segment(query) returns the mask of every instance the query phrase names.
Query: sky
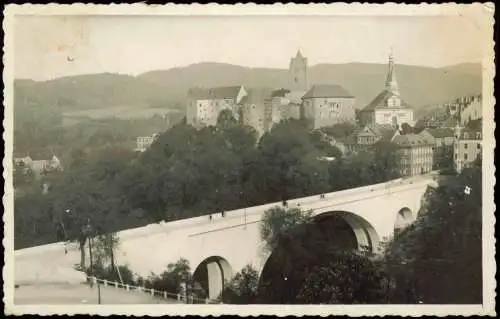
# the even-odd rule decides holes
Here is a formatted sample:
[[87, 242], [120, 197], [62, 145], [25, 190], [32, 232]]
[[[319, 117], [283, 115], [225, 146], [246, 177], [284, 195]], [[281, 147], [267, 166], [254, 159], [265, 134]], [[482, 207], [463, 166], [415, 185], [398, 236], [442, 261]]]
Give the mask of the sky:
[[483, 54], [485, 37], [479, 22], [461, 15], [451, 16], [403, 16], [397, 17], [367, 16], [251, 16], [89, 16], [16, 16], [14, 27], [14, 77], [43, 80], [70, 75], [109, 72], [114, 73], [137, 75], [148, 71], [180, 67], [202, 62], [218, 62], [253, 67], [288, 68], [289, 60], [300, 49], [311, 65], [322, 63], [346, 63], [350, 62], [387, 63], [388, 54], [392, 47], [396, 63], [402, 64], [438, 67], [468, 62], [481, 62]]

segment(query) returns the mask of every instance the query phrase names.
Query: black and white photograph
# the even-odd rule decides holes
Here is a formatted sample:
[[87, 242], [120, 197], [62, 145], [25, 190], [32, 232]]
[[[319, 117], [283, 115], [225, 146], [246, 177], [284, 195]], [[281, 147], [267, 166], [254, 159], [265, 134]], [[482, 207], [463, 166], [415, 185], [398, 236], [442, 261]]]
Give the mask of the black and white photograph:
[[4, 11], [4, 235], [4, 301], [6, 314], [109, 314], [148, 315], [196, 314], [277, 315], [495, 315], [494, 200], [494, 72], [493, 3], [455, 4], [428, 5], [364, 4], [254, 5], [8, 5]]

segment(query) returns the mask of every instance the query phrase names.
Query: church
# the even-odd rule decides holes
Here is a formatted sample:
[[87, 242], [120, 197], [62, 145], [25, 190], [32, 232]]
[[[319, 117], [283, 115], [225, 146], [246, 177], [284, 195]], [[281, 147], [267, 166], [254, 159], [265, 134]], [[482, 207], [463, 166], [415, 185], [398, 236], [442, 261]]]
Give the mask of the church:
[[396, 78], [394, 59], [392, 52], [390, 53], [389, 60], [388, 71], [384, 90], [375, 97], [371, 103], [370, 103], [360, 111], [359, 120], [362, 126], [369, 124], [389, 124], [395, 127], [399, 126], [404, 123], [411, 125], [413, 125], [414, 119], [414, 112], [412, 107], [404, 101], [401, 97]]

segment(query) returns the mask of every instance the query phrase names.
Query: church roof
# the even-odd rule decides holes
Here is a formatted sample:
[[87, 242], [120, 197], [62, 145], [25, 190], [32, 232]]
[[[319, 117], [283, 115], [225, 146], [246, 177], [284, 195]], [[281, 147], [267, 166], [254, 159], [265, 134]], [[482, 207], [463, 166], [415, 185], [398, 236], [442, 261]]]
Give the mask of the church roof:
[[[372, 110], [380, 109], [389, 108], [387, 102], [390, 97], [394, 96], [394, 93], [386, 89], [385, 89], [377, 95], [369, 104], [362, 109], [362, 111], [374, 111]], [[408, 108], [406, 109], [413, 108], [407, 103], [401, 99], [401, 105], [396, 107], [390, 107], [393, 108]]]
[[348, 98], [354, 98], [354, 96], [352, 95], [342, 87], [339, 85], [319, 84], [321, 85], [313, 85], [309, 91], [301, 99], [314, 98], [325, 98], [329, 97]]

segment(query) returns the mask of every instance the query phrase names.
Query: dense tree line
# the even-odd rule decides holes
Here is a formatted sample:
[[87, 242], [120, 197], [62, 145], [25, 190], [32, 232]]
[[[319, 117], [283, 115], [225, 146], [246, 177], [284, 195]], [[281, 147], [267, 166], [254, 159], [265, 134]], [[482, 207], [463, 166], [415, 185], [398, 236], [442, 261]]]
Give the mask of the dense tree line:
[[307, 124], [299, 120], [291, 120], [280, 123], [258, 141], [253, 128], [237, 124], [233, 118], [221, 116], [217, 125], [198, 130], [181, 122], [160, 136], [150, 149], [139, 155], [133, 153], [130, 149], [114, 145], [102, 145], [97, 151], [78, 148], [71, 151], [71, 159], [63, 172], [56, 172], [44, 178], [50, 180], [51, 187], [48, 196], [37, 192], [17, 198], [15, 203], [16, 233], [16, 247], [24, 247], [59, 240], [65, 237], [76, 238], [85, 224], [90, 222], [98, 232], [113, 231], [127, 227], [141, 226], [152, 222], [193, 217], [219, 210], [226, 210], [371, 184], [395, 177], [390, 153], [368, 153], [328, 162], [317, 158], [339, 151], [307, 128]]

